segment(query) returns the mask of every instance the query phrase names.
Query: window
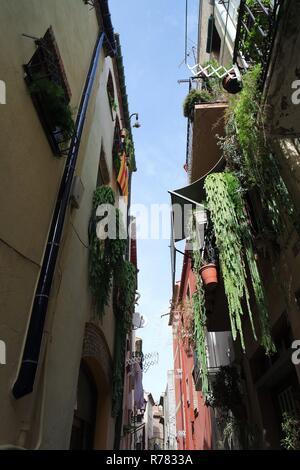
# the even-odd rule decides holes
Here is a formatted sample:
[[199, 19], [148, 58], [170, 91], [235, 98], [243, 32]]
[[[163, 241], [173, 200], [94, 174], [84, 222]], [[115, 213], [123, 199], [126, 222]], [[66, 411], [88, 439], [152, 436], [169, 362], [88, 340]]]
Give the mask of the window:
[[211, 15], [208, 20], [208, 28], [207, 39], [206, 52], [210, 54], [217, 60], [219, 60], [221, 45], [221, 40], [219, 35], [215, 26], [215, 21], [213, 15]]
[[123, 149], [123, 144], [121, 134], [119, 119], [117, 117], [116, 121], [114, 133], [113, 147], [112, 152], [113, 160], [113, 164], [115, 171], [116, 175], [118, 175], [120, 170], [121, 162], [120, 157], [122, 153]]
[[47, 138], [52, 150], [55, 155], [61, 155], [67, 152], [68, 143], [73, 133], [74, 125], [71, 111], [69, 105], [71, 97], [71, 93], [64, 69], [62, 61], [53, 32], [52, 27], [49, 27], [43, 38], [36, 41], [37, 49], [29, 62], [24, 66], [25, 74], [25, 79], [31, 94], [32, 99]]
[[109, 72], [107, 84], [107, 92], [110, 108], [112, 117], [113, 119], [113, 111], [116, 111], [117, 107], [117, 105], [115, 97], [114, 85], [112, 76], [111, 72]]
[[218, 61], [220, 58], [221, 40], [216, 28], [214, 24], [213, 26], [213, 32], [212, 37], [211, 52], [213, 57]]
[[101, 149], [99, 163], [97, 179], [97, 187], [102, 185], [106, 185], [110, 182], [109, 172], [107, 167], [105, 154], [104, 149], [102, 144]]

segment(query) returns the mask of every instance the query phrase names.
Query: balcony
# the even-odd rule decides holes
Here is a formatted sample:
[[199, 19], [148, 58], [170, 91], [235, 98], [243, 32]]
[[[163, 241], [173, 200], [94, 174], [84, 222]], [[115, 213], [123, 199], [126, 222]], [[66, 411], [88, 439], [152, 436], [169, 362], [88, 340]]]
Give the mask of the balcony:
[[278, 8], [280, 0], [268, 1], [257, 0], [254, 4], [248, 0], [241, 0], [240, 4], [233, 58], [233, 62], [238, 64], [242, 68], [246, 70], [250, 66], [260, 62], [262, 66], [262, 86], [266, 76], [268, 67], [270, 60], [276, 29]]
[[[234, 358], [234, 350], [231, 332], [229, 331], [224, 331], [220, 332], [207, 332], [206, 339], [207, 360], [208, 372], [208, 378], [210, 383], [212, 382], [216, 374], [220, 367], [229, 365], [233, 362]], [[195, 383], [195, 387], [197, 391], [202, 391], [202, 384], [200, 370], [201, 365], [198, 360], [195, 353], [194, 356], [194, 367], [193, 374]]]
[[224, 136], [224, 115], [227, 107], [227, 103], [223, 101], [218, 102], [195, 104], [194, 114], [194, 118], [191, 135], [189, 136], [192, 146], [190, 157], [188, 163], [189, 174], [191, 183], [196, 181], [202, 178], [214, 168], [221, 158], [221, 150], [218, 143], [217, 135]]
[[257, 0], [254, 6], [249, 6], [248, 0], [241, 0], [236, 36], [233, 60], [242, 69], [247, 70], [249, 66], [259, 62], [262, 66], [261, 83], [261, 90], [263, 90], [268, 114], [268, 131], [272, 137], [283, 137], [300, 138], [300, 105], [299, 80], [300, 76], [299, 69], [300, 31], [299, 29], [300, 2], [292, 0], [278, 0], [270, 1], [268, 6], [266, 1]]

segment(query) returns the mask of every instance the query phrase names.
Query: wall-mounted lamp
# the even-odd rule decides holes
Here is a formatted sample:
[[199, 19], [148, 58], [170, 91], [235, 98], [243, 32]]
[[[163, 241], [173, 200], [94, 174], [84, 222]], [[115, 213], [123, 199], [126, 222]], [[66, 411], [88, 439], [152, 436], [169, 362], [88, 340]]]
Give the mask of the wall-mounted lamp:
[[136, 120], [132, 127], [136, 128], [140, 128], [141, 126], [141, 125], [138, 120], [138, 113], [134, 113], [130, 115], [129, 119], [132, 120], [130, 119], [134, 116], [136, 116]]

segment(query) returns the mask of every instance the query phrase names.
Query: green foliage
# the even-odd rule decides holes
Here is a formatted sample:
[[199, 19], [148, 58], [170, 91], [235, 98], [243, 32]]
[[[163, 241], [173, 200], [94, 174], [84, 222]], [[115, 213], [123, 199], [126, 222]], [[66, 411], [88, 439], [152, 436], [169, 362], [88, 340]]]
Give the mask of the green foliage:
[[256, 65], [243, 76], [243, 90], [230, 101], [229, 111], [227, 115], [226, 136], [219, 139], [228, 168], [234, 173], [240, 182], [241, 189], [245, 192], [256, 187], [260, 200], [261, 206], [265, 214], [264, 236], [268, 238], [281, 236], [287, 227], [287, 215], [298, 229], [299, 222], [296, 218], [296, 211], [285, 184], [282, 178], [276, 161], [269, 146], [265, 133], [265, 114], [261, 104], [261, 94], [258, 87], [258, 82], [261, 71], [261, 65]]
[[131, 172], [132, 170], [133, 172], [137, 170], [136, 168], [135, 155], [134, 145], [130, 136], [127, 134], [125, 138], [125, 153], [128, 159], [128, 166]]
[[192, 299], [193, 307], [194, 329], [194, 339], [197, 357], [199, 363], [202, 386], [202, 391], [204, 398], [207, 396], [209, 390], [208, 379], [207, 356], [206, 347], [206, 315], [203, 286], [200, 280], [201, 279], [197, 279], [197, 291], [193, 294]]
[[112, 409], [112, 416], [116, 417], [122, 412], [123, 394], [124, 373], [125, 363], [126, 336], [127, 332], [124, 323], [121, 321], [116, 321], [116, 328], [114, 348], [113, 371], [113, 376]]
[[116, 228], [116, 237], [102, 240], [98, 239], [96, 231], [97, 224], [102, 218], [96, 216], [96, 211], [98, 206], [104, 204], [114, 205], [115, 199], [113, 191], [109, 186], [101, 186], [96, 189], [93, 198], [93, 209], [90, 224], [90, 239], [89, 262], [89, 282], [91, 290], [96, 302], [98, 315], [102, 316], [104, 312], [104, 308], [109, 302], [110, 295], [112, 284], [112, 278], [114, 273], [124, 261], [123, 260], [126, 248], [125, 230], [119, 209], [115, 209], [112, 214], [108, 212], [109, 216], [115, 216], [115, 220], [108, 219], [108, 224], [115, 224]]
[[283, 412], [282, 431], [284, 436], [281, 441], [281, 445], [288, 450], [300, 450], [300, 419], [292, 414], [285, 412], [284, 414]]
[[[132, 138], [127, 134], [125, 138], [124, 144], [124, 148], [127, 159], [128, 165], [129, 170], [133, 172], [137, 171], [135, 157], [135, 152], [134, 145], [132, 141]], [[122, 153], [120, 153], [116, 146], [114, 150], [113, 157], [113, 162], [116, 173], [118, 175], [120, 170], [121, 164], [121, 159]]]
[[47, 118], [52, 130], [60, 129], [65, 139], [70, 139], [74, 132], [74, 123], [70, 106], [67, 102], [63, 88], [61, 86], [49, 79], [40, 75], [34, 75], [29, 87], [31, 94], [37, 96], [40, 100], [44, 108], [47, 115]]
[[[257, 0], [246, 0], [246, 5], [250, 7], [252, 12], [255, 12], [255, 21], [252, 27], [250, 28], [250, 32], [244, 31], [245, 27], [244, 25], [247, 25], [247, 21], [245, 17], [242, 26], [242, 30], [241, 32], [242, 36], [246, 32], [246, 38], [243, 43], [243, 51], [246, 56], [250, 58], [251, 62], [256, 63], [260, 63], [262, 55], [265, 51], [268, 44], [269, 37], [261, 36], [260, 29], [265, 32], [269, 30], [270, 26], [270, 21], [268, 17], [263, 13], [257, 3]], [[271, 7], [271, 0], [261, 0], [261, 3], [267, 8]]]
[[219, 255], [219, 260], [224, 282], [225, 291], [227, 298], [233, 338], [236, 339], [238, 332], [240, 337], [242, 348], [245, 349], [242, 328], [241, 318], [243, 315], [242, 299], [246, 298], [249, 316], [252, 324], [252, 314], [250, 309], [248, 289], [246, 283], [246, 273], [242, 253], [242, 243], [239, 231], [238, 222], [233, 203], [229, 195], [227, 185], [225, 173], [216, 173], [208, 176], [205, 181], [205, 187], [207, 198], [208, 209], [213, 223]]
[[[214, 100], [217, 100], [223, 97], [224, 91], [222, 87], [222, 79], [220, 79], [216, 76], [212, 75], [213, 76], [209, 77], [202, 76], [203, 82], [203, 88], [209, 92], [214, 98]], [[215, 69], [216, 69], [221, 66], [220, 65], [215, 59], [210, 59], [203, 64], [203, 67], [206, 67], [210, 65]], [[212, 68], [208, 68], [207, 71], [210, 72]]]
[[[186, 117], [193, 121], [194, 115], [194, 108], [196, 104], [214, 102], [218, 100], [222, 99], [224, 92], [221, 85], [221, 80], [215, 77], [209, 77], [201, 76], [202, 80], [202, 89], [191, 89], [184, 101], [183, 106], [183, 111], [184, 117]], [[220, 67], [216, 60], [210, 60], [203, 64], [203, 67], [210, 65], [215, 68]], [[210, 71], [208, 68], [208, 72]]]
[[209, 213], [207, 214], [208, 220], [205, 229], [204, 244], [204, 248], [202, 254], [202, 258], [201, 265], [204, 266], [211, 263], [216, 265], [217, 263], [218, 256], [217, 254], [217, 250], [215, 244], [215, 236], [213, 228], [213, 225], [209, 218]]
[[242, 161], [246, 181], [249, 187], [256, 183], [259, 172], [259, 157], [264, 147], [264, 136], [260, 131], [260, 127], [261, 123], [259, 117], [260, 105], [257, 99], [258, 89], [258, 80], [261, 73], [261, 66], [257, 65], [243, 76], [243, 88], [240, 94], [230, 101], [230, 113], [234, 122], [232, 131], [237, 134], [237, 143], [241, 150], [244, 157]]
[[113, 191], [111, 187], [103, 185], [98, 187], [97, 187], [93, 195], [93, 209], [96, 210], [99, 205], [105, 204], [114, 205], [115, 203], [115, 196]]
[[202, 281], [199, 273], [201, 266], [201, 255], [196, 237], [195, 228], [195, 219], [193, 214], [192, 219], [192, 230], [191, 234], [193, 247], [193, 269], [196, 279], [196, 285], [197, 289], [192, 297], [194, 328], [194, 340], [197, 358], [200, 366], [200, 373], [202, 384], [202, 392], [205, 399], [209, 391], [207, 358], [206, 345], [206, 314], [204, 290], [203, 291]]
[[212, 399], [211, 403], [213, 407], [219, 408], [227, 415], [229, 411], [233, 411], [237, 406], [241, 405], [242, 401], [242, 397], [240, 379], [237, 369], [233, 366], [221, 366], [215, 376], [214, 380], [212, 384]]
[[[104, 204], [114, 206], [115, 202], [115, 198], [113, 190], [107, 186], [100, 186], [95, 191], [93, 197], [93, 207], [90, 225], [89, 281], [91, 291], [95, 300], [98, 314], [101, 318], [104, 313], [104, 307], [109, 303], [112, 286], [112, 281], [114, 281], [114, 290], [113, 301], [114, 311], [117, 317], [116, 328], [113, 370], [113, 392], [112, 415], [117, 416], [121, 410], [122, 402], [126, 336], [132, 327], [132, 315], [134, 311], [136, 288], [136, 269], [131, 262], [124, 260], [126, 248], [125, 230], [119, 209], [115, 209], [116, 223], [116, 238], [107, 238], [101, 241], [97, 236], [96, 231], [97, 223], [101, 218], [96, 216], [96, 211], [98, 206]], [[112, 222], [108, 218], [108, 223]]]
[[271, 329], [266, 296], [263, 284], [259, 272], [255, 258], [252, 241], [251, 233], [245, 211], [244, 202], [242, 196], [238, 179], [232, 174], [232, 173], [228, 172], [224, 174], [227, 184], [228, 193], [232, 201], [239, 225], [240, 236], [243, 244], [243, 250], [246, 255], [246, 259], [248, 264], [253, 289], [259, 314], [259, 318], [261, 333], [261, 343], [268, 355], [275, 352], [275, 347], [270, 333]]
[[132, 315], [134, 310], [136, 291], [136, 277], [137, 275], [135, 266], [129, 261], [124, 261], [121, 265], [118, 270], [116, 270], [114, 279], [115, 283], [115, 297], [116, 311], [118, 312], [118, 316], [122, 318], [125, 324], [127, 331], [130, 331], [132, 326]]
[[193, 122], [194, 109], [195, 105], [201, 103], [207, 103], [213, 101], [213, 97], [208, 91], [204, 89], [202, 90], [192, 89], [187, 95], [183, 104], [183, 111], [184, 117], [190, 118]]
[[245, 265], [247, 261], [258, 310], [261, 333], [261, 342], [268, 355], [276, 351], [270, 333], [270, 324], [266, 298], [263, 285], [260, 276], [254, 254], [250, 229], [245, 210], [239, 182], [235, 176], [230, 172], [210, 174], [205, 181], [208, 209], [213, 223], [219, 255], [219, 260], [224, 282], [225, 291], [227, 298], [233, 338], [236, 339], [238, 332], [240, 337], [242, 348], [245, 349], [242, 327], [243, 308], [242, 301], [246, 299], [247, 308], [255, 340], [256, 335], [250, 307]]
[[113, 374], [113, 398], [112, 415], [116, 416], [122, 411], [123, 385], [123, 378], [125, 363], [125, 346], [127, 333], [131, 331], [132, 327], [132, 315], [134, 311], [136, 290], [137, 284], [136, 278], [137, 274], [135, 266], [130, 261], [125, 261], [115, 270], [114, 279], [114, 310], [117, 316], [116, 327], [116, 338], [114, 355]]

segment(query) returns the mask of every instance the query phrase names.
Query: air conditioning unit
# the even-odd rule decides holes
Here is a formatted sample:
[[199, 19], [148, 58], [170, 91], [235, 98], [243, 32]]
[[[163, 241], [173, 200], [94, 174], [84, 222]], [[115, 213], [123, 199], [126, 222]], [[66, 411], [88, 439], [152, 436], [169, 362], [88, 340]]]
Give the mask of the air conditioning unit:
[[145, 320], [142, 315], [137, 312], [135, 312], [132, 317], [132, 323], [133, 329], [137, 329], [142, 328], [145, 326]]

